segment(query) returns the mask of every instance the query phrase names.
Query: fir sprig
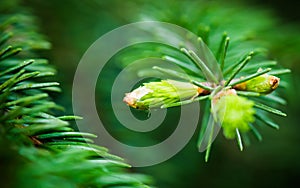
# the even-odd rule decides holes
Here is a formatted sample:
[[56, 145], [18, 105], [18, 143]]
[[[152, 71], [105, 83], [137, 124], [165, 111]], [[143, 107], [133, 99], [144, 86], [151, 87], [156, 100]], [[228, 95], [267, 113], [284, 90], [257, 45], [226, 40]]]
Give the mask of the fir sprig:
[[[249, 106], [251, 114], [245, 111], [243, 104], [237, 103], [239, 106], [236, 112], [241, 111], [247, 117], [251, 117], [251, 121], [246, 121], [245, 117], [234, 123], [234, 114], [229, 111], [222, 114], [231, 114], [230, 117], [226, 117], [223, 126], [225, 138], [236, 138], [240, 149], [243, 149], [242, 140], [245, 132], [253, 133], [259, 141], [263, 138], [256, 128], [256, 123], [253, 122], [255, 118], [262, 121], [267, 125], [276, 125], [271, 118], [264, 119], [267, 113], [283, 116], [287, 115], [277, 108], [285, 104], [278, 91], [283, 86], [279, 82], [277, 75], [289, 73], [289, 69], [279, 68], [276, 62], [269, 59], [268, 55], [268, 51], [264, 42], [260, 38], [250, 37], [250, 33], [256, 33], [264, 31], [269, 25], [263, 25], [271, 20], [267, 14], [261, 13], [261, 20], [251, 22], [252, 13], [248, 12], [244, 14], [239, 12], [237, 16], [226, 6], [222, 9], [216, 8], [217, 4], [213, 3], [202, 3], [200, 7], [197, 1], [189, 3], [167, 4], [165, 5], [173, 11], [162, 12], [164, 4], [153, 6], [148, 6], [150, 11], [143, 15], [141, 19], [148, 20], [155, 20], [168, 22], [176, 24], [198, 33], [204, 42], [209, 46], [218, 62], [219, 69], [222, 70], [222, 75], [223, 79], [221, 81], [219, 74], [208, 68], [205, 62], [194, 52], [184, 47], [184, 42], [174, 50], [163, 45], [155, 44], [145, 44], [130, 48], [124, 55], [132, 57], [120, 59], [124, 66], [137, 59], [148, 57], [160, 57], [164, 60], [175, 64], [184, 70], [186, 75], [173, 70], [169, 70], [155, 65], [154, 69], [164, 74], [168, 78], [176, 79], [182, 81], [188, 82], [200, 88], [197, 97], [192, 95], [180, 101], [174, 100], [166, 91], [164, 95], [164, 104], [158, 104], [161, 108], [178, 106], [205, 99], [209, 102], [215, 98], [216, 90], [219, 89], [218, 85], [224, 88], [236, 90], [235, 95], [231, 101], [243, 101], [250, 104]], [[199, 140], [203, 140], [203, 132], [209, 128], [206, 126], [209, 114], [203, 115], [203, 123], [201, 127], [201, 132]], [[215, 17], [213, 18], [222, 17], [223, 19], [212, 20], [205, 14], [212, 9]], [[239, 25], [241, 18], [247, 18], [249, 24]], [[155, 100], [155, 89], [151, 89], [148, 93], [153, 93], [151, 99]], [[207, 161], [211, 145], [208, 140], [208, 147], [206, 157]], [[247, 127], [244, 129], [233, 125], [243, 124]], [[136, 103], [142, 102], [144, 96], [140, 96]], [[155, 71], [153, 74], [149, 71], [147, 76], [155, 76]], [[181, 89], [179, 89], [177, 99], [180, 98]], [[224, 104], [229, 104], [232, 98], [228, 99]], [[181, 20], [178, 15], [186, 15]], [[269, 99], [270, 104], [261, 99]], [[238, 107], [231, 108], [230, 104], [227, 110], [231, 110]], [[206, 30], [197, 32], [197, 28]], [[200, 46], [194, 46], [194, 48], [200, 48]], [[157, 81], [157, 86], [161, 83]], [[175, 83], [174, 88], [178, 88]], [[239, 96], [243, 96], [244, 100]], [[146, 94], [145, 97], [150, 96]]]

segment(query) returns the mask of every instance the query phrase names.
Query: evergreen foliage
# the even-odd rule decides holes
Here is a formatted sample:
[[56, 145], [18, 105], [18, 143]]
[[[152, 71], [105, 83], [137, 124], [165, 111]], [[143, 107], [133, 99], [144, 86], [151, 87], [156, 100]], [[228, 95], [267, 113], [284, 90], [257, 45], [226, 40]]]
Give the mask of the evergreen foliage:
[[125, 168], [130, 167], [120, 157], [110, 154], [106, 148], [93, 144], [93, 139], [97, 135], [76, 131], [70, 124], [73, 120], [82, 118], [75, 116], [56, 116], [56, 114], [64, 108], [52, 101], [60, 90], [59, 83], [52, 80], [56, 72], [55, 68], [48, 64], [48, 60], [41, 57], [42, 51], [50, 49], [51, 45], [38, 31], [36, 19], [28, 10], [9, 1], [4, 1], [1, 8], [0, 19], [0, 145], [1, 187], [120, 187], [149, 187], [143, 183], [148, 183], [152, 180], [146, 175], [129, 173]]
[[[0, 7], [0, 122], [0, 145], [1, 187], [115, 187], [145, 187], [142, 182], [150, 183], [149, 176], [130, 174], [123, 169], [129, 167], [123, 160], [116, 156], [109, 154], [106, 148], [94, 145], [92, 140], [96, 135], [78, 132], [69, 124], [78, 116], [56, 116], [63, 108], [52, 101], [60, 90], [59, 83], [53, 81], [56, 70], [48, 64], [47, 59], [42, 58], [43, 51], [51, 47], [50, 43], [45, 40], [44, 36], [39, 34], [35, 18], [23, 8], [15, 5], [14, 1], [3, 0]], [[253, 106], [256, 112], [254, 124], [249, 123], [247, 128], [260, 142], [262, 138], [260, 131], [264, 128], [263, 124], [279, 130], [275, 115], [285, 116], [284, 110], [287, 103], [282, 97], [282, 93], [291, 93], [287, 80], [282, 75], [291, 71], [287, 69], [282, 69], [274, 59], [282, 61], [289, 67], [300, 59], [299, 55], [299, 32], [293, 27], [287, 27], [281, 23], [267, 10], [248, 6], [243, 3], [233, 3], [219, 0], [213, 1], [174, 1], [169, 0], [161, 1], [135, 1], [127, 4], [137, 7], [123, 11], [124, 7], [119, 5], [124, 1], [113, 1], [113, 5], [107, 11], [112, 14], [118, 12], [114, 19], [100, 20], [108, 12], [101, 13], [102, 5], [111, 3], [98, 0], [94, 1], [73, 1], [63, 4], [59, 1], [54, 1], [54, 6], [59, 7], [62, 13], [68, 7], [70, 2], [74, 4], [79, 3], [79, 9], [89, 4], [88, 12], [95, 12], [95, 19], [108, 22], [117, 19], [124, 21], [124, 17], [133, 16], [130, 21], [155, 20], [173, 23], [189, 29], [200, 36], [213, 52], [222, 70], [225, 80], [231, 80], [227, 84], [231, 87], [267, 73], [281, 78], [279, 86], [275, 91], [268, 95], [253, 91], [237, 91], [237, 94], [251, 102], [251, 114]], [[217, 163], [219, 168], [217, 172], [214, 165], [199, 169], [190, 170], [198, 160], [198, 156], [187, 156], [193, 165], [183, 162], [179, 158], [173, 165], [180, 169], [170, 168], [166, 170], [154, 170], [157, 177], [180, 187], [187, 186], [194, 186], [194, 181], [190, 181], [193, 173], [197, 172], [197, 177], [204, 177], [205, 181], [201, 181], [201, 186], [212, 186], [217, 182], [225, 186], [229, 182], [234, 185], [253, 186], [253, 184], [270, 185], [287, 185], [294, 176], [281, 178], [285, 174], [293, 173], [291, 163], [287, 167], [285, 161], [292, 161], [288, 157], [293, 156], [286, 151], [274, 153], [279, 159], [285, 158], [277, 167], [270, 168], [277, 160], [264, 166], [270, 170], [260, 168], [260, 162], [270, 161], [267, 154], [265, 159], [259, 159], [262, 155], [250, 156], [244, 160], [255, 158], [260, 160], [251, 169], [243, 170], [248, 167], [242, 160], [237, 166], [236, 158], [237, 153], [232, 152], [227, 148], [232, 155], [220, 152], [215, 158], [222, 158], [218, 161], [226, 161], [227, 166], [221, 162]], [[196, 79], [195, 83], [210, 91], [212, 87], [200, 84], [205, 81], [204, 77], [198, 77], [201, 73], [187, 53], [159, 45], [147, 44], [129, 48], [122, 59], [123, 67], [138, 59], [148, 57], [159, 57], [182, 67], [191, 78]], [[76, 18], [80, 18], [75, 10], [72, 16], [64, 16], [76, 21], [69, 22], [73, 30], [78, 30], [69, 39], [79, 48], [86, 45], [81, 41], [82, 25], [78, 25]], [[98, 36], [98, 31], [105, 31], [103, 25], [92, 22], [85, 25], [91, 35], [87, 36], [92, 41], [93, 34]], [[153, 70], [139, 70], [139, 75], [150, 72], [149, 76], [154, 75], [158, 72], [167, 74], [174, 79], [170, 70], [165, 70], [161, 67], [154, 67]], [[200, 139], [208, 121], [210, 110], [205, 108], [203, 116], [202, 130], [199, 134]], [[241, 147], [241, 137], [246, 145], [250, 140], [247, 134], [234, 133]], [[209, 107], [210, 103], [209, 97], [202, 96], [194, 99], [200, 101], [206, 100], [204, 106]], [[251, 178], [258, 179], [263, 174], [265, 180], [249, 182]], [[166, 108], [185, 104], [181, 102], [169, 104]], [[287, 146], [290, 142], [286, 141], [281, 147]], [[69, 37], [68, 29], [62, 27]], [[244, 185], [245, 175], [249, 181]], [[228, 122], [232, 122], [232, 118], [228, 116]], [[230, 180], [234, 174], [235, 181]], [[246, 64], [242, 67], [238, 67], [242, 63]], [[182, 82], [182, 78], [174, 77]], [[140, 10], [138, 14], [133, 10]], [[227, 161], [228, 157], [234, 161]], [[65, 61], [71, 63], [69, 59]], [[242, 98], [233, 98], [237, 100]]]

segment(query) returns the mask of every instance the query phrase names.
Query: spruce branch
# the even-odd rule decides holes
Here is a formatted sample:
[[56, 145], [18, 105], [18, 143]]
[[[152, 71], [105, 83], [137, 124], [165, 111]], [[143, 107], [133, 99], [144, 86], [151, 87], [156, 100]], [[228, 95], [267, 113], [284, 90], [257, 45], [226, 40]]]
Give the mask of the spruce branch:
[[[184, 43], [179, 47], [181, 54], [176, 50], [156, 47], [159, 45], [148, 44], [144, 46], [132, 47], [132, 51], [122, 56], [120, 60], [123, 61], [122, 57], [125, 59], [130, 55], [131, 60], [148, 57], [159, 57], [163, 54], [163, 60], [179, 65], [187, 75], [179, 73], [174, 70], [169, 70], [159, 66], [153, 68], [168, 77], [169, 75], [173, 79], [183, 81], [188, 85], [193, 84], [193, 86], [198, 87], [198, 94], [195, 96], [191, 95], [178, 102], [178, 98], [182, 98], [179, 91], [175, 99], [166, 94], [164, 100], [168, 103], [156, 103], [156, 105], [165, 108], [178, 106], [200, 101], [205, 100], [207, 104], [212, 104], [215, 98], [218, 101], [226, 101], [228, 110], [223, 114], [229, 114], [225, 122], [216, 122], [221, 124], [225, 138], [231, 139], [236, 138], [240, 151], [244, 149], [244, 144], [247, 146], [249, 142], [248, 133], [252, 133], [261, 142], [262, 136], [256, 127], [256, 123], [260, 121], [274, 128], [278, 128], [271, 118], [264, 118], [271, 114], [286, 116], [286, 114], [280, 110], [286, 102], [280, 94], [280, 88], [289, 86], [284, 80], [280, 80], [279, 76], [292, 72], [289, 69], [279, 68], [276, 61], [269, 59], [268, 50], [262, 41], [253, 37], [249, 37], [249, 31], [255, 33], [269, 30], [261, 25], [259, 21], [255, 22], [249, 21], [250, 25], [240, 26], [238, 16], [241, 14], [250, 20], [252, 16], [242, 13], [236, 13], [236, 16], [232, 16], [230, 11], [226, 9], [222, 10], [216, 9], [213, 3], [203, 3], [201, 7], [197, 6], [197, 2], [193, 2], [195, 7], [194, 12], [189, 10], [187, 14], [197, 19], [180, 21], [176, 19], [178, 15], [170, 13], [166, 16], [162, 13], [163, 8], [156, 8], [165, 6], [169, 8], [171, 4], [153, 5], [146, 14], [146, 17], [155, 20], [173, 23], [186, 28], [199, 34], [199, 38], [206, 43], [213, 53], [222, 71], [222, 80], [217, 80], [221, 76], [213, 70], [194, 52], [185, 47]], [[201, 146], [205, 130], [212, 130], [212, 124], [209, 120], [212, 111], [212, 107], [206, 108], [200, 133], [198, 147]], [[207, 10], [212, 10], [214, 16], [221, 16], [225, 20], [207, 20]], [[207, 141], [207, 151], [205, 155], [205, 160], [208, 159], [211, 147], [211, 143]], [[155, 47], [159, 51], [152, 51], [151, 55], [140, 55], [144, 50], [150, 51]], [[171, 7], [179, 12], [184, 5], [179, 3]], [[234, 90], [234, 97], [228, 97], [227, 90]], [[148, 96], [148, 100], [155, 100], [155, 90], [153, 90], [152, 96]], [[134, 98], [141, 106], [144, 102], [142, 98]], [[153, 87], [158, 86], [163, 80], [152, 83]], [[229, 107], [230, 100], [235, 101]], [[221, 109], [226, 106], [219, 103]], [[199, 45], [193, 49], [202, 48]], [[271, 106], [265, 104], [271, 101]], [[127, 58], [126, 65], [130, 64]], [[135, 107], [127, 102], [128, 106]], [[244, 105], [249, 104], [246, 110]], [[135, 89], [128, 94], [136, 92]], [[191, 44], [197, 44], [194, 40]], [[262, 17], [261, 19], [271, 19]], [[146, 81], [143, 85], [147, 85]], [[243, 118], [235, 118], [237, 116]]]

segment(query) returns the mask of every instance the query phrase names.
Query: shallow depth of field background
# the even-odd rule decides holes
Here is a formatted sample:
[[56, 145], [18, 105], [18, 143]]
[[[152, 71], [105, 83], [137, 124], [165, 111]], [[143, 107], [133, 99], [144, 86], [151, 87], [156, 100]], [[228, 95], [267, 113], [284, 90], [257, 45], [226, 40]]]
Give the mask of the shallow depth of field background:
[[[209, 163], [204, 163], [204, 154], [197, 152], [196, 145], [197, 135], [196, 133], [184, 150], [169, 160], [161, 164], [145, 168], [133, 169], [136, 171], [145, 173], [153, 176], [158, 187], [197, 187], [231, 187], [284, 187], [297, 182], [300, 175], [300, 135], [299, 115], [300, 107], [300, 90], [299, 85], [300, 61], [295, 61], [285, 65], [285, 61], [279, 63], [293, 70], [290, 87], [287, 91], [288, 108], [282, 110], [288, 113], [288, 118], [278, 118], [277, 123], [282, 126], [279, 131], [266, 127], [262, 130], [263, 142], [259, 143], [254, 138], [251, 146], [240, 152], [234, 141], [228, 141], [220, 134], [213, 146]], [[25, 4], [39, 17], [43, 33], [47, 35], [53, 46], [52, 51], [45, 54], [58, 69], [58, 78], [64, 91], [58, 99], [58, 103], [66, 107], [67, 113], [72, 113], [71, 104], [71, 90], [74, 72], [81, 57], [88, 47], [103, 34], [119, 26], [129, 23], [143, 10], [143, 1], [130, 1], [114, 0], [110, 1], [100, 0], [95, 1], [63, 0], [43, 1], [27, 0]], [[275, 12], [282, 22], [300, 25], [300, 15], [297, 9], [300, 3], [291, 1], [266, 1], [262, 2], [249, 1], [249, 6], [262, 6]], [[143, 136], [131, 140], [138, 140], [143, 143]], [[173, 130], [171, 122], [169, 128], [164, 131]], [[300, 51], [297, 59], [300, 60]], [[103, 117], [108, 119], [111, 117]]]

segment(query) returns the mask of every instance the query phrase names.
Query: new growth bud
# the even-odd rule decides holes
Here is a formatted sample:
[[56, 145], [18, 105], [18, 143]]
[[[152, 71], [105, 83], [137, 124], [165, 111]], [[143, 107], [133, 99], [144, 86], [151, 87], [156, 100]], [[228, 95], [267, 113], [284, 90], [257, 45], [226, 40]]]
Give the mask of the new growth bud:
[[275, 90], [278, 86], [280, 81], [280, 78], [277, 77], [272, 75], [267, 74], [263, 74], [263, 75], [256, 77], [245, 82], [240, 84], [236, 84], [238, 85], [234, 86], [234, 89], [246, 91], [250, 91], [257, 92], [263, 94], [268, 94]]
[[242, 132], [247, 132], [250, 128], [248, 124], [254, 122], [255, 118], [254, 117], [255, 111], [253, 108], [254, 102], [243, 97], [237, 95], [234, 89], [229, 90], [221, 91], [213, 98], [214, 112], [216, 115], [222, 126], [224, 136], [228, 139], [232, 139], [236, 137], [236, 129]]
[[162, 105], [167, 104], [178, 102], [182, 100], [191, 99], [199, 95], [198, 91], [199, 87], [187, 82], [183, 82], [171, 80], [163, 80], [159, 82], [153, 82], [145, 83], [140, 87], [136, 89], [129, 93], [126, 93], [123, 101], [133, 108], [142, 109], [156, 108], [160, 108]]

